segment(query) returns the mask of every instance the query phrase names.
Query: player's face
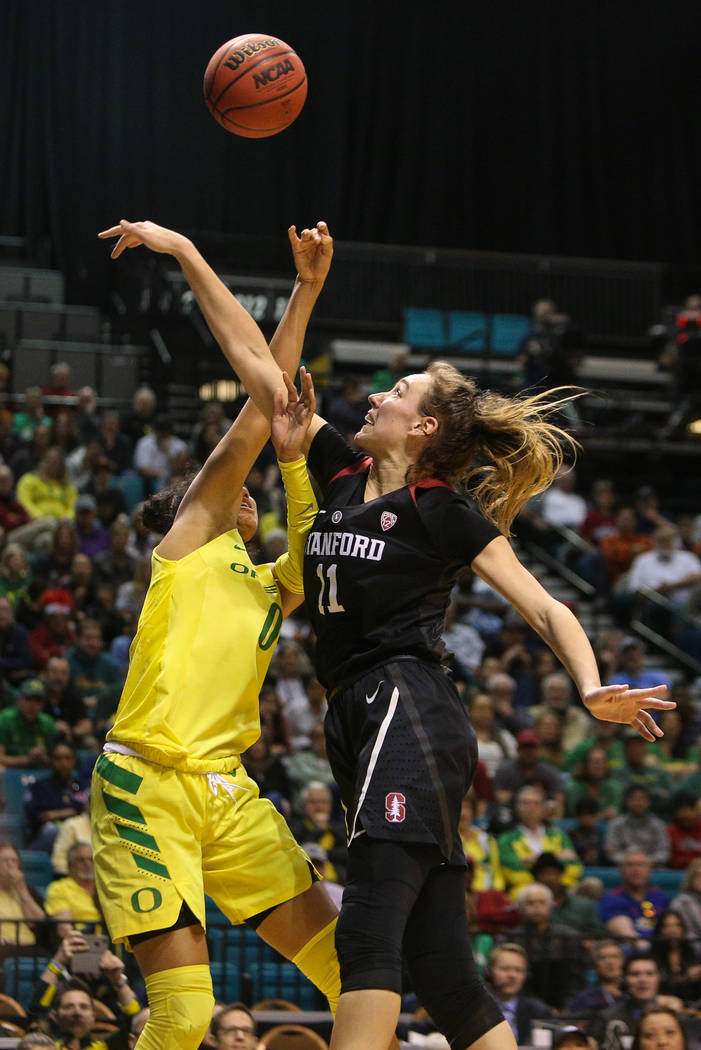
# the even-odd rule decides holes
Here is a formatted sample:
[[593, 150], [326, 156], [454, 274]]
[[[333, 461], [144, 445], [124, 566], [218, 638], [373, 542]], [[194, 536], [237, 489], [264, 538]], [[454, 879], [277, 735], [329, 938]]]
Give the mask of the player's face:
[[431, 383], [430, 376], [420, 373], [401, 378], [389, 392], [369, 395], [370, 406], [363, 426], [356, 436], [356, 444], [372, 453], [388, 452], [405, 449], [408, 436], [421, 434], [421, 421], [425, 418], [420, 411], [420, 407]]
[[248, 542], [256, 533], [258, 526], [257, 504], [247, 488], [243, 485], [240, 504], [236, 516], [236, 526], [244, 542]]

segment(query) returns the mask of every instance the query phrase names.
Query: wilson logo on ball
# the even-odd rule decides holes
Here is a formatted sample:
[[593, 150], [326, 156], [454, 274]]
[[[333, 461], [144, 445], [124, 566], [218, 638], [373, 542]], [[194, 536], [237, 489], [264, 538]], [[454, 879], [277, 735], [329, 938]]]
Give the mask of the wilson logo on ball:
[[254, 73], [253, 78], [256, 88], [264, 87], [275, 81], [280, 77], [295, 71], [291, 61], [288, 58], [286, 61], [278, 63], [274, 66], [257, 73]]
[[237, 50], [233, 52], [223, 64], [232, 70], [235, 70], [245, 61], [246, 57], [250, 56], [267, 49], [280, 46], [280, 41], [272, 38], [260, 41], [252, 41], [244, 44]]

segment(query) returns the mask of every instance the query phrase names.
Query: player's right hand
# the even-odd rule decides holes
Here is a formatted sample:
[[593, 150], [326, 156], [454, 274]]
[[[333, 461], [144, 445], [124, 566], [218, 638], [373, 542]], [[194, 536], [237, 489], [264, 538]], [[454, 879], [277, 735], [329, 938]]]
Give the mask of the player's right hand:
[[333, 239], [329, 232], [326, 222], [320, 221], [311, 229], [303, 229], [301, 235], [297, 235], [296, 226], [292, 225], [288, 230], [288, 234], [296, 267], [300, 280], [311, 283], [324, 281], [329, 271], [333, 254]]
[[110, 258], [117, 258], [124, 250], [142, 245], [158, 253], [175, 254], [190, 242], [183, 235], [149, 221], [131, 222], [123, 218], [118, 224], [97, 234], [100, 239], [119, 238], [111, 251]]

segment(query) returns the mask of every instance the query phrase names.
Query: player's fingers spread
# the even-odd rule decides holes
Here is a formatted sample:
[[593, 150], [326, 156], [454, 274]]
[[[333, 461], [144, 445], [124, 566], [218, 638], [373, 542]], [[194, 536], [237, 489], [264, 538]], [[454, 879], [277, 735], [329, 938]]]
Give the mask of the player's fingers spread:
[[649, 741], [654, 741], [654, 737], [644, 724], [639, 719], [633, 720], [632, 727], [645, 739]]
[[676, 708], [677, 704], [675, 701], [650, 698], [645, 700], [641, 703], [641, 707], [663, 710], [670, 710]]
[[288, 229], [288, 238], [294, 243], [298, 239], [297, 236], [296, 225], [291, 225]]
[[121, 226], [114, 226], [100, 232], [96, 235], [100, 238], [107, 238], [117, 236], [121, 234]]

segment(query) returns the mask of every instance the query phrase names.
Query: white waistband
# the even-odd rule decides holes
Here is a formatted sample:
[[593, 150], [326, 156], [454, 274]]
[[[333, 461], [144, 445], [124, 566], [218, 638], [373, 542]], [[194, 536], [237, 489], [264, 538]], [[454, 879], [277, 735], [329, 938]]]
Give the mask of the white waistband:
[[[250, 790], [241, 785], [233, 784], [226, 780], [224, 775], [220, 773], [212, 771], [201, 771], [201, 775], [207, 776], [209, 788], [214, 796], [217, 796], [218, 787], [222, 787], [233, 801], [237, 805], [237, 799], [235, 793], [236, 789], [246, 792]], [[125, 745], [115, 742], [106, 742], [103, 746], [103, 752], [107, 752], [116, 753], [132, 757], [136, 757], [153, 764], [158, 764], [146, 758], [133, 749]]]

